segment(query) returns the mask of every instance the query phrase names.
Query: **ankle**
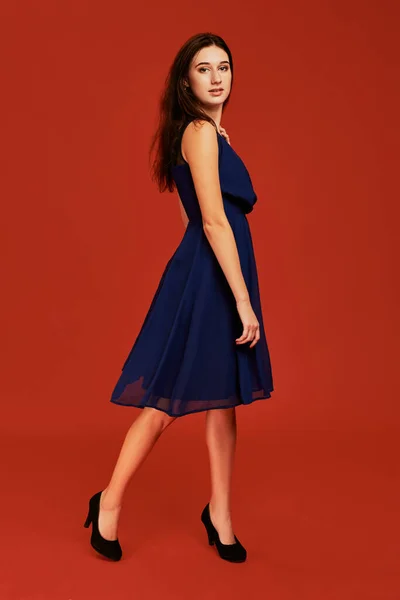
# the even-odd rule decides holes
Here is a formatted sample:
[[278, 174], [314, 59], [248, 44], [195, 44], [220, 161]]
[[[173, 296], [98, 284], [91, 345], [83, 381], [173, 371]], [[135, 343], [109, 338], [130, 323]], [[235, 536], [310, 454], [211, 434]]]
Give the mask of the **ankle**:
[[229, 506], [217, 503], [211, 499], [209, 503], [210, 511], [210, 517], [211, 515], [215, 518], [227, 522], [231, 521], [231, 515]]
[[114, 494], [106, 487], [102, 492], [100, 500], [100, 507], [105, 510], [117, 510], [121, 509], [122, 504], [120, 498]]

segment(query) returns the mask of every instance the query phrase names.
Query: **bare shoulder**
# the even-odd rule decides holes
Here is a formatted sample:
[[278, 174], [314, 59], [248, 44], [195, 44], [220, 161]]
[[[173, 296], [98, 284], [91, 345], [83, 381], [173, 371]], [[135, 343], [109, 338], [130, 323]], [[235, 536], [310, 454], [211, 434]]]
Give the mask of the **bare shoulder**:
[[210, 122], [205, 120], [199, 119], [195, 119], [189, 123], [184, 132], [187, 133], [191, 136], [215, 136], [216, 129]]
[[199, 160], [204, 160], [204, 158], [215, 158], [218, 153], [218, 142], [215, 128], [210, 122], [198, 119], [191, 122], [185, 129], [182, 139], [182, 149], [184, 153], [184, 158], [189, 162]]

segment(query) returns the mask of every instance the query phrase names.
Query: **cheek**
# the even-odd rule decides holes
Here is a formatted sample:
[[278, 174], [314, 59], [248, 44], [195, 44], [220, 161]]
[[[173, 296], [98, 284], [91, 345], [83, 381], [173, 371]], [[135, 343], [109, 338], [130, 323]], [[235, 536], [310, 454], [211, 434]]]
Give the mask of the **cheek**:
[[193, 83], [193, 89], [198, 92], [200, 93], [208, 90], [208, 82], [205, 81], [205, 79], [195, 79]]

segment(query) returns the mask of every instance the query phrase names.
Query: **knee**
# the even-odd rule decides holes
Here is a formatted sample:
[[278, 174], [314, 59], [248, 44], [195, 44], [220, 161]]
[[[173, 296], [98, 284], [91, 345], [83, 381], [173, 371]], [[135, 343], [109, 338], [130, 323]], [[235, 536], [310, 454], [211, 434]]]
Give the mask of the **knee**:
[[227, 420], [231, 420], [236, 418], [236, 407], [230, 407], [228, 408], [224, 408], [214, 409], [207, 411], [208, 416], [212, 416], [216, 419]]
[[210, 423], [217, 424], [220, 426], [230, 424], [228, 425], [236, 424], [236, 412], [235, 407], [226, 408], [214, 409], [207, 411], [207, 415], [206, 420]]
[[160, 410], [149, 407], [145, 407], [143, 410], [149, 420], [158, 428], [162, 431], [172, 424], [176, 417], [171, 416], [164, 412]]

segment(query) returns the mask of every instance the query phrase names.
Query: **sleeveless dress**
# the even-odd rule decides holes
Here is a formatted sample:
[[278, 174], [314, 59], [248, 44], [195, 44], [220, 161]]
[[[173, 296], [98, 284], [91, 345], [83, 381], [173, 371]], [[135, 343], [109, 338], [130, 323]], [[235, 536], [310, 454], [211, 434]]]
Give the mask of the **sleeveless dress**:
[[257, 199], [248, 171], [242, 160], [220, 133], [216, 131], [219, 149], [219, 176], [224, 208], [236, 241], [241, 267], [253, 310], [260, 324], [260, 340], [250, 349], [250, 343], [236, 344], [235, 339], [242, 335], [243, 329], [233, 294], [203, 229], [201, 212], [188, 162], [172, 166], [172, 174], [183, 205], [189, 220], [183, 238], [167, 263], [137, 338], [124, 364], [110, 401], [117, 404], [141, 408], [151, 407], [176, 417], [201, 411], [249, 404], [258, 399], [270, 398], [273, 386], [270, 358], [263, 321], [256, 264], [250, 230], [246, 214], [252, 211]]

